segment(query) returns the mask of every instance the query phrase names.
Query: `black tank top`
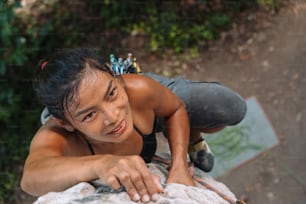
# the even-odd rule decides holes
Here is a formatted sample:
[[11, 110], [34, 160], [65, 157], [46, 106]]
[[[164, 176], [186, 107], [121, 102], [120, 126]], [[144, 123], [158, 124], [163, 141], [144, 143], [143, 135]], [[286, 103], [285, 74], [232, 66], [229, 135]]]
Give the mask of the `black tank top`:
[[144, 160], [146, 163], [150, 163], [152, 159], [155, 154], [157, 146], [157, 144], [156, 137], [154, 129], [155, 125], [154, 124], [152, 132], [148, 135], [143, 135], [136, 126], [134, 126], [135, 130], [142, 136], [143, 142], [143, 147], [141, 152], [140, 155]]
[[[155, 124], [156, 120], [155, 120], [152, 132], [148, 135], [146, 135], [142, 134], [140, 130], [134, 125], [134, 129], [140, 134], [143, 140], [143, 147], [141, 152], [140, 155], [144, 160], [146, 163], [150, 163], [152, 159], [155, 154], [157, 146], [157, 144], [155, 132]], [[95, 154], [94, 150], [91, 144], [85, 139], [86, 142], [89, 148], [92, 155], [96, 155]]]

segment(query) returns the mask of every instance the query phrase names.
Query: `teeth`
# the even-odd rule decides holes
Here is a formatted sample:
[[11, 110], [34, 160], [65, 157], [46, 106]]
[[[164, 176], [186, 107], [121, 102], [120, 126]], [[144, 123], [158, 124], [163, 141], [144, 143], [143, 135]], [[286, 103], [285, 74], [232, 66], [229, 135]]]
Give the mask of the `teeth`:
[[119, 126], [118, 128], [112, 130], [111, 133], [112, 134], [119, 134], [118, 131], [122, 132], [121, 131], [121, 127], [122, 129], [125, 125], [126, 123], [124, 120]]
[[112, 132], [115, 132], [119, 130], [121, 126], [119, 127]]
[[112, 131], [113, 132], [117, 132], [122, 126], [122, 124], [120, 124], [120, 126]]

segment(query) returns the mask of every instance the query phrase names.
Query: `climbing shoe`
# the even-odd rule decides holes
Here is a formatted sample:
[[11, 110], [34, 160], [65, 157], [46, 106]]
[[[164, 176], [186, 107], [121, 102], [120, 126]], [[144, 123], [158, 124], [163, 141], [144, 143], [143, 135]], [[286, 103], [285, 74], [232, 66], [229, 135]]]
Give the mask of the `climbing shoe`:
[[214, 157], [209, 147], [204, 138], [200, 138], [200, 139], [193, 143], [189, 145], [189, 150], [188, 150], [190, 158], [190, 159], [194, 164], [197, 167], [202, 170], [206, 172], [210, 172], [212, 169], [214, 165]]

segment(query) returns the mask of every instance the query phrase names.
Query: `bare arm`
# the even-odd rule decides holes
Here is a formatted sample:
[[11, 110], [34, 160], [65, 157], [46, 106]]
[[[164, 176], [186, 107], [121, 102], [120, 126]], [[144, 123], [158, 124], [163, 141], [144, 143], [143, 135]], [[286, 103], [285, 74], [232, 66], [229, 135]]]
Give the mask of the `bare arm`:
[[195, 185], [188, 171], [187, 156], [187, 152], [189, 140], [189, 124], [188, 115], [185, 106], [181, 100], [173, 94], [165, 90], [165, 96], [159, 98], [163, 98], [156, 110], [159, 114], [166, 116], [167, 135], [169, 142], [171, 152], [172, 160], [172, 164], [171, 169], [169, 173], [168, 180], [169, 183], [173, 182], [177, 183], [181, 183], [187, 185]]
[[89, 181], [98, 178], [98, 174], [95, 174], [94, 166], [99, 160], [103, 160], [103, 157], [99, 156], [83, 156], [79, 157], [68, 155], [69, 149], [68, 140], [64, 131], [59, 128], [50, 127], [42, 127], [37, 133], [33, 139], [31, 144], [30, 151], [25, 164], [21, 185], [24, 191], [36, 196], [43, 194], [50, 191], [61, 191], [81, 181]]
[[[139, 90], [135, 93], [143, 93], [136, 95], [139, 97], [140, 95], [144, 98], [137, 100], [140, 101], [145, 101], [144, 106], [152, 108], [155, 114], [162, 117], [166, 119], [167, 133], [168, 138], [172, 157], [172, 167], [168, 178], [168, 182], [173, 182], [182, 183], [188, 185], [194, 185], [194, 184], [188, 172], [187, 155], [187, 151], [189, 139], [189, 124], [187, 112], [184, 103], [175, 95], [167, 88], [161, 85], [152, 79], [144, 76], [142, 77], [143, 83], [137, 82], [135, 86], [139, 87]], [[133, 81], [137, 81], [135, 78]]]
[[[119, 188], [121, 184], [124, 185], [131, 199], [138, 200], [146, 194], [152, 195], [162, 191], [161, 187], [157, 185], [142, 159], [138, 156], [119, 156], [107, 154], [103, 155], [85, 156], [75, 155], [71, 154], [71, 143], [68, 143], [68, 139], [61, 132], [53, 131], [47, 128], [42, 128], [35, 136], [32, 141], [29, 154], [25, 164], [21, 185], [23, 190], [28, 193], [33, 195], [38, 196], [51, 191], [61, 191], [73, 185], [83, 181], [90, 181], [99, 178], [104, 183], [115, 189]], [[80, 154], [87, 155], [82, 148]]]
[[25, 165], [24, 172], [21, 184], [23, 190], [35, 196], [39, 196], [48, 192], [53, 191], [61, 191], [76, 184], [76, 183], [84, 181], [90, 181], [99, 177], [94, 171], [94, 163], [99, 162], [99, 159], [102, 163], [104, 159], [99, 156], [90, 156], [76, 157], [54, 156], [44, 156], [39, 159], [35, 160], [27, 160]]

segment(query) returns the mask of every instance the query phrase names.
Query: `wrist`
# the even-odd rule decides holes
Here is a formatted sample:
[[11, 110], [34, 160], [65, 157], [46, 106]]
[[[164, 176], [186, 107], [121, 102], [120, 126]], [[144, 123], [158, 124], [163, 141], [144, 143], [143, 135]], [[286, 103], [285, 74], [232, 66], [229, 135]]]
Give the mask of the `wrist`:
[[177, 169], [184, 168], [188, 168], [187, 155], [185, 157], [183, 156], [179, 158], [178, 157], [173, 159], [172, 158], [171, 168], [175, 168]]
[[[89, 166], [91, 166], [91, 170], [92, 174], [98, 177], [100, 173], [105, 171], [105, 165], [107, 165], [107, 164], [110, 159], [111, 155], [95, 155], [90, 157], [92, 157], [92, 165]], [[102, 164], [104, 165], [101, 165]]]

